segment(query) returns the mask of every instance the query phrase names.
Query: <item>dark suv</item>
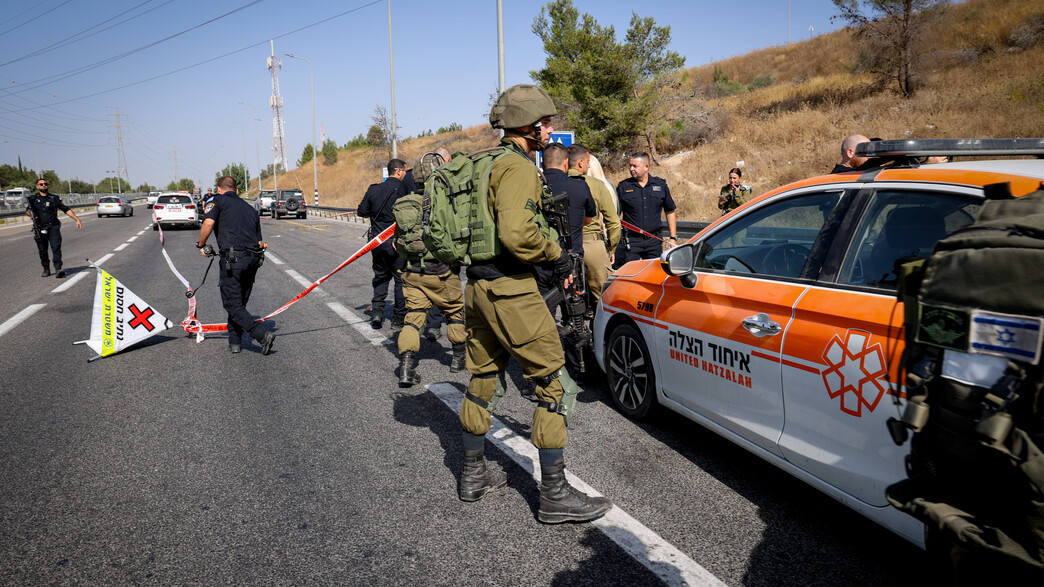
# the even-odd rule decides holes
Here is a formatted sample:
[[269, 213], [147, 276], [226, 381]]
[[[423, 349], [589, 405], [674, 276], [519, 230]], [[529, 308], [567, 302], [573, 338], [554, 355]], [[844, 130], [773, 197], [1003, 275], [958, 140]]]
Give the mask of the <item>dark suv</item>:
[[299, 218], [307, 218], [306, 204], [301, 190], [278, 190], [272, 199], [271, 208], [271, 216], [276, 219], [284, 215], [295, 215]]

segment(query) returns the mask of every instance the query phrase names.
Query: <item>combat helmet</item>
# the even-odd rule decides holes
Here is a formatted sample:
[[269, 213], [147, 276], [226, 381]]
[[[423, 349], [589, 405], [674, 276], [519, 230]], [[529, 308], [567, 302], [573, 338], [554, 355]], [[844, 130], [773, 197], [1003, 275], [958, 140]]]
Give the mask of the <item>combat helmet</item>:
[[558, 113], [553, 101], [546, 91], [538, 86], [530, 84], [517, 84], [504, 90], [491, 110], [489, 120], [492, 127], [498, 129], [511, 129], [523, 127], [534, 123], [547, 116], [552, 116]]

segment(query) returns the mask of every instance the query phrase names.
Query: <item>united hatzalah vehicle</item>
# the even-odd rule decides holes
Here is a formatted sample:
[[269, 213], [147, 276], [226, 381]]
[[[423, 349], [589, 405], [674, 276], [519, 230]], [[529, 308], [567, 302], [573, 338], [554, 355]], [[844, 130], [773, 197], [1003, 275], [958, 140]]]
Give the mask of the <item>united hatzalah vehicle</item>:
[[[984, 185], [1008, 181], [1013, 195], [1020, 196], [1038, 189], [1044, 179], [1044, 159], [1011, 158], [1044, 154], [1044, 139], [926, 140], [864, 142], [859, 155], [882, 158], [883, 167], [807, 179], [772, 190], [709, 225], [690, 241], [668, 251], [658, 260], [634, 261], [612, 275], [595, 316], [595, 358], [606, 374], [613, 404], [625, 415], [640, 419], [658, 404], [680, 413], [745, 448], [917, 545], [924, 545], [924, 526], [888, 504], [884, 488], [906, 477], [904, 458], [911, 449], [894, 444], [885, 421], [901, 414], [906, 398], [899, 369], [903, 343], [903, 305], [895, 297], [900, 263], [928, 256], [937, 240], [972, 222], [984, 199]], [[956, 162], [921, 165], [920, 160], [932, 155], [955, 155]], [[971, 161], [961, 156], [997, 158]]]

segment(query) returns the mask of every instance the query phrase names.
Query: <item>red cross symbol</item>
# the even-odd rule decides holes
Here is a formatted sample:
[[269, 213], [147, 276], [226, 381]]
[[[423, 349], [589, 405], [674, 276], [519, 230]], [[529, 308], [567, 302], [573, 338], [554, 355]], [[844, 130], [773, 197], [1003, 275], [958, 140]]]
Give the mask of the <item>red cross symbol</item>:
[[148, 307], [143, 311], [138, 309], [133, 303], [129, 308], [134, 317], [129, 324], [132, 329], [144, 325], [147, 330], [151, 332], [156, 327], [148, 320], [154, 313], [150, 307]]

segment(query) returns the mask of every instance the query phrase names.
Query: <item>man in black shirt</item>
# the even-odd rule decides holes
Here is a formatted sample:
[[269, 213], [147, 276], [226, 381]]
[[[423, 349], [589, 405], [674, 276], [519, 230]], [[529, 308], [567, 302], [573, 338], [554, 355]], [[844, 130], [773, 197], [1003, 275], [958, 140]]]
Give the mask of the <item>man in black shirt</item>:
[[[615, 268], [617, 268], [630, 261], [640, 259], [653, 259], [659, 257], [663, 249], [677, 245], [677, 231], [676, 206], [665, 180], [650, 174], [649, 153], [639, 152], [631, 156], [629, 162], [630, 177], [620, 182], [617, 188], [621, 220], [656, 236], [648, 237], [625, 228], [622, 237], [623, 246], [617, 248]], [[665, 214], [668, 226], [668, 236], [661, 241], [658, 237], [662, 232], [661, 212]]]
[[[406, 312], [402, 289], [401, 272], [406, 265], [393, 248], [391, 238], [371, 251], [372, 266], [374, 274], [372, 282], [373, 296], [371, 303], [371, 326], [375, 329], [381, 328], [383, 322], [385, 301], [388, 293], [388, 283], [394, 279], [394, 313], [392, 322], [393, 328], [402, 328]], [[406, 163], [399, 159], [391, 159], [387, 165], [389, 176], [385, 182], [370, 185], [357, 209], [357, 216], [371, 219], [371, 227], [367, 237], [372, 239], [394, 223], [392, 208], [399, 197], [406, 194], [402, 180], [406, 175]]]
[[240, 353], [244, 331], [248, 332], [261, 346], [262, 355], [269, 355], [276, 335], [266, 330], [245, 307], [249, 299], [257, 272], [262, 262], [267, 243], [262, 242], [259, 216], [253, 207], [240, 199], [235, 179], [230, 176], [222, 176], [217, 182], [219, 194], [207, 201], [204, 208], [204, 219], [197, 246], [205, 257], [212, 257], [216, 252], [205, 243], [216, 227], [220, 270], [219, 285], [223, 306], [228, 314], [229, 347], [232, 353]]
[[544, 174], [552, 193], [556, 195], [563, 193], [567, 194], [569, 205], [570, 235], [573, 252], [582, 258], [584, 253], [583, 244], [583, 227], [591, 222], [597, 211], [590, 189], [582, 178], [567, 176], [568, 156], [567, 149], [559, 143], [549, 143], [542, 152]]
[[59, 196], [49, 193], [47, 180], [40, 178], [36, 183], [39, 194], [28, 196], [26, 214], [32, 218], [34, 225], [34, 235], [43, 269], [42, 277], [50, 276], [50, 261], [47, 250], [49, 245], [53, 256], [53, 262], [57, 278], [63, 278], [65, 274], [62, 261], [60, 223], [58, 219], [58, 211], [62, 211], [68, 216], [75, 220], [77, 229], [82, 229], [82, 224], [80, 220], [70, 208], [64, 204]]

